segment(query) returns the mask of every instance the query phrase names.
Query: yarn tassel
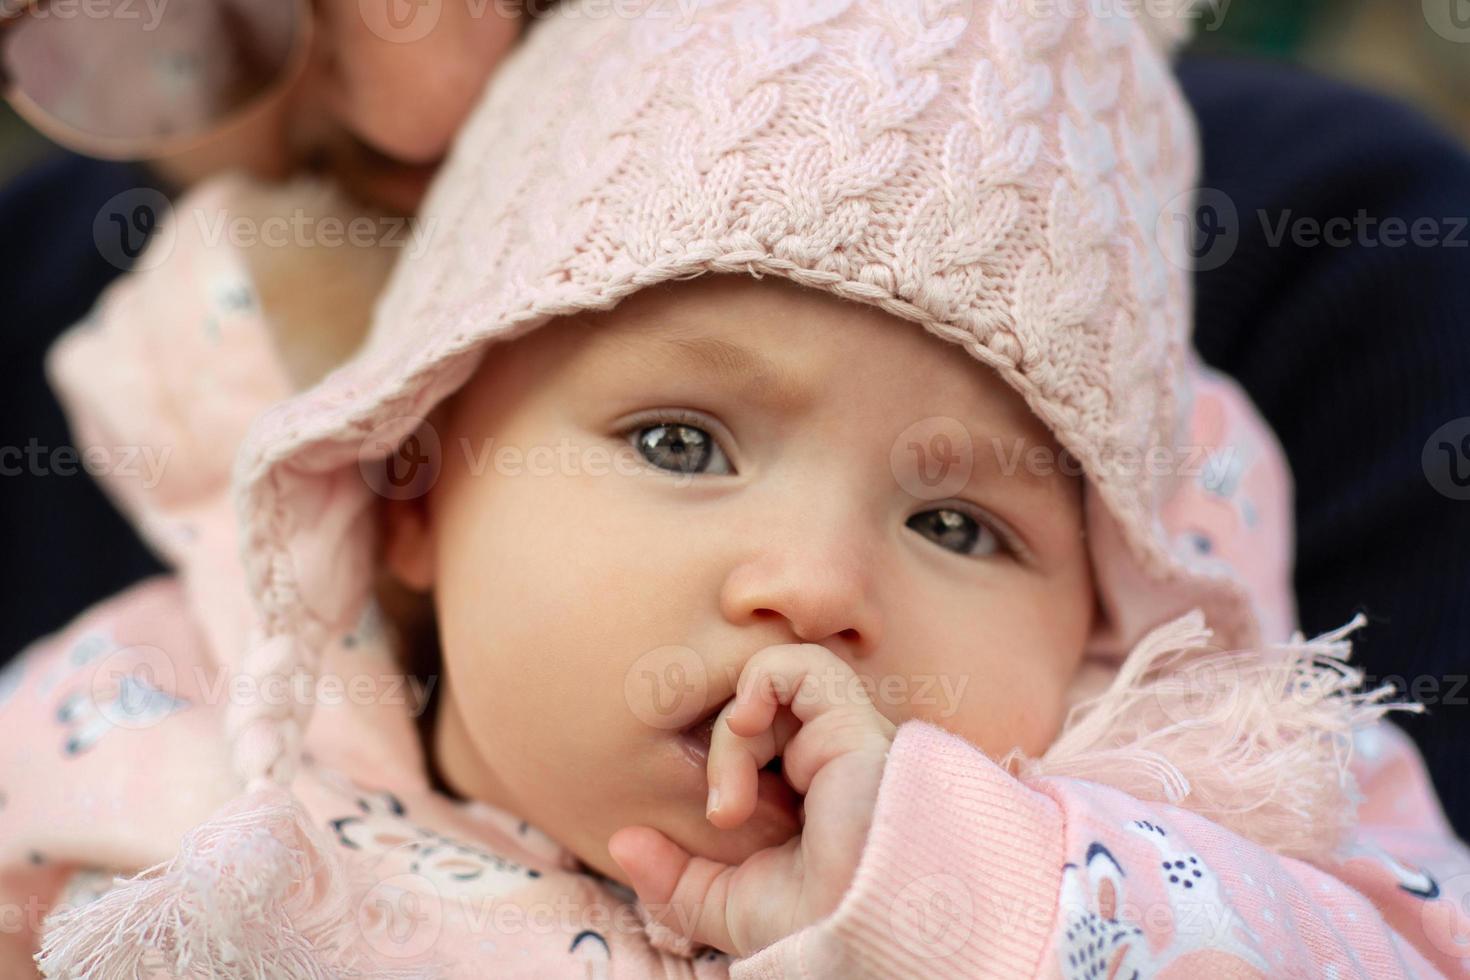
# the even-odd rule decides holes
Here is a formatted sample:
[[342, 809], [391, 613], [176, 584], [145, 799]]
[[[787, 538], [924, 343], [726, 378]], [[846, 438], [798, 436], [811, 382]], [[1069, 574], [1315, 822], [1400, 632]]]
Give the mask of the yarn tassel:
[[48, 919], [36, 960], [43, 976], [68, 980], [133, 980], [143, 976], [206, 977], [221, 980], [335, 980], [345, 975], [406, 978], [428, 976], [426, 969], [384, 968], [363, 946], [366, 935], [359, 930], [357, 887], [333, 844], [311, 825], [308, 815], [294, 797], [268, 780], [258, 780], [253, 788], [184, 836], [177, 856], [129, 878], [118, 878], [111, 890], [87, 905], [59, 910]]
[[1198, 608], [1150, 632], [1131, 651], [1106, 691], [1073, 707], [1061, 735], [1038, 760], [1014, 750], [1002, 763], [1023, 778], [1053, 775], [1086, 779], [1118, 788], [1140, 799], [1183, 806], [1279, 853], [1309, 860], [1327, 860], [1353, 830], [1359, 796], [1350, 768], [1353, 733], [1375, 723], [1389, 710], [1423, 711], [1421, 704], [1385, 701], [1396, 693], [1391, 685], [1361, 691], [1362, 672], [1346, 665], [1351, 643], [1344, 637], [1366, 622], [1360, 613], [1344, 626], [1307, 642], [1299, 631], [1288, 642], [1253, 651], [1211, 651], [1203, 613]]
[[[385, 962], [375, 951], [400, 952], [377, 942], [392, 924], [378, 904], [363, 901], [376, 883], [367, 869], [349, 862], [288, 789], [301, 761], [301, 736], [310, 714], [310, 702], [283, 704], [257, 699], [233, 703], [225, 721], [237, 770], [245, 780], [246, 793], [222, 807], [209, 820], [185, 834], [175, 857], [129, 878], [116, 879], [111, 890], [84, 906], [57, 909], [46, 921], [36, 962], [44, 976], [67, 980], [132, 980], [146, 976], [224, 980], [334, 980], [349, 975], [384, 979], [432, 976], [430, 963]], [[291, 630], [270, 634], [256, 634], [241, 668], [251, 677], [281, 681], [312, 665]]]

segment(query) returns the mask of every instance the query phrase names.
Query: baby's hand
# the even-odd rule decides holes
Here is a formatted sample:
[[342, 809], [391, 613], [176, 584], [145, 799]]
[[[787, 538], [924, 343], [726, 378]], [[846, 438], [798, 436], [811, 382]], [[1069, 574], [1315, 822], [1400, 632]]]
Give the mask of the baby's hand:
[[[716, 718], [707, 769], [712, 795], [719, 794], [708, 819], [723, 830], [737, 827], [750, 817], [756, 805], [758, 770], [780, 753], [785, 780], [805, 797], [803, 831], [782, 845], [758, 851], [736, 867], [692, 855], [651, 827], [625, 827], [609, 838], [609, 850], [650, 912], [673, 931], [736, 956], [744, 957], [832, 913], [851, 881], [872, 819], [887, 753], [897, 729], [873, 705], [848, 663], [816, 643], [770, 646], [750, 658], [742, 672], [735, 695]], [[801, 723], [783, 747], [778, 742], [777, 710], [784, 703]], [[836, 704], [821, 700], [823, 684], [836, 680], [845, 696]]]

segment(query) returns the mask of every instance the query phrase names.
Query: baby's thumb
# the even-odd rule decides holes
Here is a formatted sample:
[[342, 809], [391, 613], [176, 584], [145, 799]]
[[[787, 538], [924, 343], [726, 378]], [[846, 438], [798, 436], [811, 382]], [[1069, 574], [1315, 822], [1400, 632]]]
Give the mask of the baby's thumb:
[[626, 875], [628, 885], [636, 891], [647, 918], [650, 937], [660, 948], [688, 950], [689, 945], [706, 945], [740, 956], [727, 928], [725, 905], [732, 868], [728, 865], [691, 855], [658, 831], [643, 825], [622, 828], [608, 839], [609, 854]]
[[628, 826], [614, 833], [608, 840], [609, 854], [624, 872], [627, 884], [635, 890], [649, 913], [662, 912], [676, 889], [680, 873], [690, 860], [690, 856], [658, 831], [646, 826]]

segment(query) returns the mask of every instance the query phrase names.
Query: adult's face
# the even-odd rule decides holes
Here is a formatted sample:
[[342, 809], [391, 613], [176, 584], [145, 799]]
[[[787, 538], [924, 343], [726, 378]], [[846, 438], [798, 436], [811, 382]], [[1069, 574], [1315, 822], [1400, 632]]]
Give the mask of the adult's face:
[[271, 133], [278, 166], [325, 165], [356, 195], [401, 212], [416, 208], [428, 180], [497, 64], [518, 38], [522, 25], [521, 3], [502, 0], [315, 0], [316, 29], [312, 59], [305, 75], [285, 103]]
[[232, 114], [229, 126], [209, 129], [207, 138], [150, 161], [167, 177], [186, 185], [222, 169], [244, 169], [274, 180], [302, 171], [328, 173], [361, 200], [398, 212], [413, 211], [458, 128], [498, 63], [518, 38], [526, 15], [525, 0], [304, 0], [313, 29], [304, 57], [292, 57], [289, 72], [264, 51], [289, 50], [295, 0], [194, 0], [176, 11], [144, 4], [93, 4], [87, 17], [79, 16], [71, 0], [41, 0], [9, 34], [4, 53], [6, 73], [33, 104], [47, 108], [36, 120], [49, 132], [87, 152], [87, 141], [174, 130], [182, 136], [220, 111], [219, 107], [247, 78], [280, 79], [267, 98], [252, 97], [249, 110]]

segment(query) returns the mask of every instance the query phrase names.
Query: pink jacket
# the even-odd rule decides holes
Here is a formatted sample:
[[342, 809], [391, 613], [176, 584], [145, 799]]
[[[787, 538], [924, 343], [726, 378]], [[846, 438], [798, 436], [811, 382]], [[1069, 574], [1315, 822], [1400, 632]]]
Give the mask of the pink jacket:
[[[1186, 809], [1139, 800], [1101, 783], [1060, 776], [1017, 778], [970, 744], [925, 722], [902, 724], [890, 753], [868, 841], [851, 886], [833, 915], [744, 959], [684, 947], [648, 921], [631, 891], [584, 870], [571, 853], [510, 813], [449, 800], [430, 789], [412, 720], [430, 694], [397, 672], [382, 623], [370, 615], [326, 652], [306, 743], [310, 758], [293, 787], [324, 839], [350, 856], [371, 887], [352, 920], [342, 922], [405, 976], [469, 977], [1178, 976], [1420, 977], [1465, 975], [1470, 959], [1470, 854], [1447, 826], [1412, 743], [1387, 722], [1358, 734], [1351, 767], [1363, 797], [1355, 839], [1333, 861], [1314, 864], [1279, 856]], [[51, 909], [87, 903], [110, 887], [113, 873], [131, 874], [171, 858], [185, 834], [238, 794], [223, 727], [249, 612], [227, 495], [229, 460], [252, 415], [291, 389], [248, 275], [226, 248], [194, 252], [166, 300], [132, 282], [110, 292], [93, 325], [80, 327], [59, 344], [52, 365], [81, 446], [135, 447], [134, 469], [114, 458], [105, 483], [148, 540], [176, 569], [97, 606], [20, 656], [0, 679], [0, 976], [29, 976]], [[173, 453], [152, 479], [140, 460]], [[233, 893], [205, 888], [210, 900], [228, 905]], [[136, 973], [151, 975], [141, 950]]]

